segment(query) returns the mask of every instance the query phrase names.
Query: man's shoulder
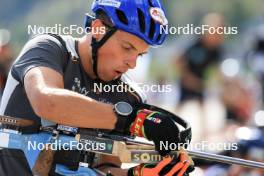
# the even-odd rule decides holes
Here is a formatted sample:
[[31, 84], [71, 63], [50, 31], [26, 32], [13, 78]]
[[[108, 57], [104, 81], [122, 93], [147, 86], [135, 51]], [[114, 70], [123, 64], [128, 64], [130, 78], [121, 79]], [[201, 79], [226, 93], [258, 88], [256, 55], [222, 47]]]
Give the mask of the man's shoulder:
[[66, 45], [63, 39], [63, 38], [58, 35], [52, 34], [40, 34], [42, 35], [37, 35], [32, 37], [25, 45], [16, 59], [11, 68], [11, 72], [14, 78], [17, 80], [23, 81], [24, 77], [28, 70], [35, 67], [41, 67], [39, 66], [49, 67], [53, 69], [54, 69], [60, 73], [63, 73], [63, 70], [65, 62], [65, 58], [69, 57], [68, 56], [68, 53], [66, 49]]
[[51, 34], [45, 34], [44, 38], [41, 40], [51, 40], [51, 42], [54, 42], [64, 50], [65, 50], [72, 55], [70, 56], [72, 57], [76, 57], [77, 59], [78, 55], [77, 52], [75, 48], [75, 44], [76, 38], [74, 38], [74, 37], [70, 35], [65, 35], [53, 34], [49, 33]]
[[69, 43], [74, 43], [75, 39], [75, 38], [69, 35], [62, 35], [50, 33], [46, 33], [48, 34], [43, 34], [32, 36], [29, 40], [25, 45], [23, 49], [23, 50], [33, 48], [41, 45], [45, 47], [46, 46], [50, 49], [61, 49], [62, 51], [66, 47], [68, 51], [69, 49], [67, 45]]
[[[42, 44], [45, 44], [56, 45], [60, 47], [62, 46], [62, 44], [59, 39], [60, 35], [54, 34], [42, 34], [40, 35], [36, 35], [30, 38], [26, 45]], [[57, 36], [59, 37], [56, 37]]]

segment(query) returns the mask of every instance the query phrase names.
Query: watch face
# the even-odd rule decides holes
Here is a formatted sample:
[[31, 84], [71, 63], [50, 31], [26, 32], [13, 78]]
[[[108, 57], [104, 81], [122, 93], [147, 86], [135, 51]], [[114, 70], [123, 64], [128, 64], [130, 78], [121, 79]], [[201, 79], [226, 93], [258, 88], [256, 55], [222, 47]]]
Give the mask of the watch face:
[[131, 105], [125, 102], [117, 102], [119, 103], [115, 104], [115, 108], [117, 113], [121, 115], [126, 116], [130, 115], [132, 113], [132, 109], [133, 110]]

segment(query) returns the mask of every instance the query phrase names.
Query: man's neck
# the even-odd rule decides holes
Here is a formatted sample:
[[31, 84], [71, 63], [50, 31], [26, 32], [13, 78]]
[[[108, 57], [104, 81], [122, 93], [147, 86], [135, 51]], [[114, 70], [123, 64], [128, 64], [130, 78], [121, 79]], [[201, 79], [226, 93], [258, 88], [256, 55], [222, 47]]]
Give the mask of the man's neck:
[[96, 79], [96, 76], [93, 71], [92, 60], [92, 53], [91, 42], [92, 38], [91, 35], [87, 35], [79, 39], [78, 40], [78, 49], [81, 62], [85, 71], [92, 79]]

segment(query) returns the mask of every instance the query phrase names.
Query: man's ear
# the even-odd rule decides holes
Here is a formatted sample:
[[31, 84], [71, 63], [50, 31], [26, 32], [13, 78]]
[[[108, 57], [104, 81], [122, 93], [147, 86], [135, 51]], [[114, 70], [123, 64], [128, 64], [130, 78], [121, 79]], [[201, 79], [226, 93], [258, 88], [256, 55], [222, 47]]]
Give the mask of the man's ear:
[[104, 28], [105, 28], [105, 27], [101, 20], [99, 19], [94, 19], [96, 20], [92, 21], [91, 27], [92, 31], [95, 31], [91, 33], [93, 34], [92, 35], [97, 41], [101, 40], [101, 38], [105, 35], [100, 32], [97, 31], [103, 31], [100, 29]]

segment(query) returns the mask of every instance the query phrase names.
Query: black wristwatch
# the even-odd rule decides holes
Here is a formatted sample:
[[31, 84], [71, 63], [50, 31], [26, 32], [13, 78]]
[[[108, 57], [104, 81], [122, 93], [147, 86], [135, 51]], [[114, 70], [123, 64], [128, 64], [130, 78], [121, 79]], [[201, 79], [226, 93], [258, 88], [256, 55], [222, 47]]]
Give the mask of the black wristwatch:
[[129, 103], [125, 102], [119, 102], [114, 105], [114, 111], [117, 117], [117, 121], [115, 125], [115, 130], [119, 132], [124, 132], [129, 124], [129, 122], [131, 119], [129, 118], [133, 111], [133, 109], [131, 105]]

